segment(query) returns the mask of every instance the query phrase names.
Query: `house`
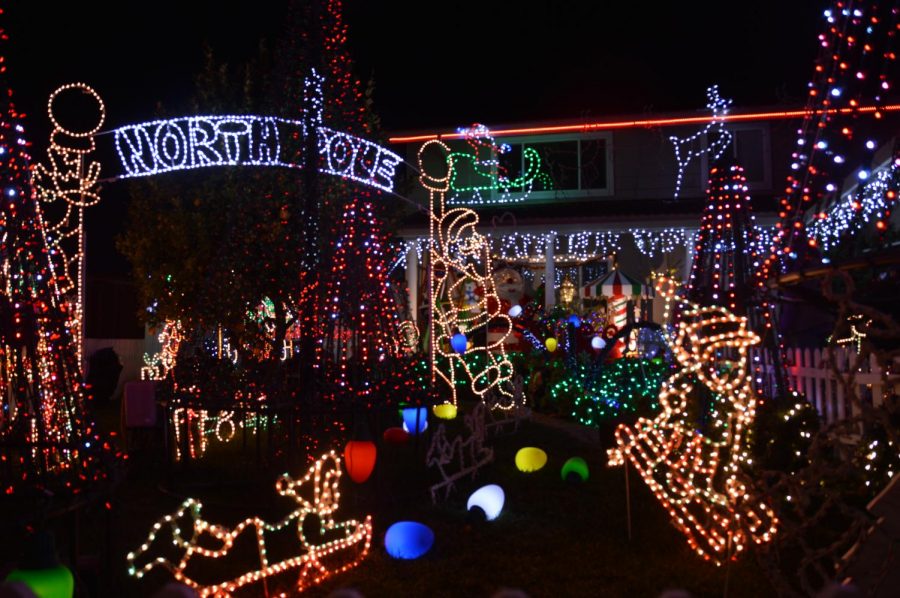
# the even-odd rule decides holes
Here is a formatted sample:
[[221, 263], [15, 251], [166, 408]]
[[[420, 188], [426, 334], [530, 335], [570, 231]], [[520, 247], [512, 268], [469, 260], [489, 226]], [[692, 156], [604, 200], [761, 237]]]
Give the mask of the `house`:
[[[390, 136], [391, 145], [412, 165], [416, 165], [418, 149], [428, 140], [438, 139], [446, 143], [454, 157], [455, 172], [447, 202], [473, 208], [480, 217], [479, 232], [491, 238], [495, 272], [509, 267], [522, 275], [534, 294], [550, 271], [555, 284], [543, 287], [543, 304], [550, 306], [560, 301], [559, 289], [567, 278], [580, 289], [615, 265], [636, 280], [645, 280], [653, 271], [667, 271], [683, 279], [690, 271], [691, 250], [704, 205], [708, 173], [715, 151], [726, 152], [745, 169], [758, 228], [765, 234], [777, 222], [777, 195], [788, 173], [790, 154], [804, 110], [748, 109], [728, 113], [663, 114], [603, 118], [585, 121], [520, 123], [456, 131], [401, 132]], [[413, 302], [420, 305], [428, 287], [423, 286], [422, 250], [429, 234], [424, 210], [409, 216], [400, 233], [411, 249], [404, 264]], [[414, 171], [407, 184], [409, 199], [426, 208], [429, 200]], [[662, 306], [654, 305], [653, 312], [659, 317]]]

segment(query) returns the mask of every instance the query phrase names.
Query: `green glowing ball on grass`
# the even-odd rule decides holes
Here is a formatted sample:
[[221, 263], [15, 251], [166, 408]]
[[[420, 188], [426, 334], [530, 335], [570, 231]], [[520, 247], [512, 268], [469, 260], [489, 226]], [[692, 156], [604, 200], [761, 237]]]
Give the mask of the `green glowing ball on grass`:
[[20, 569], [14, 570], [7, 576], [6, 581], [18, 581], [26, 584], [38, 598], [72, 598], [74, 590], [74, 579], [70, 570], [62, 564], [56, 567], [45, 569]]
[[583, 482], [587, 481], [589, 474], [589, 469], [585, 460], [580, 457], [572, 457], [565, 462], [562, 468], [561, 473], [562, 479], [567, 481], [571, 480], [575, 480]]

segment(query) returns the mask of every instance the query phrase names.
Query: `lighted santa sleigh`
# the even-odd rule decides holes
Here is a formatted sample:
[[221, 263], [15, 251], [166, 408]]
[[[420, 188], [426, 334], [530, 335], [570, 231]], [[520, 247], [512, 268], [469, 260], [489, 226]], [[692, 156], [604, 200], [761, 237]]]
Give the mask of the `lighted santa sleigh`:
[[[297, 481], [286, 474], [277, 479], [275, 487], [279, 495], [295, 500], [298, 506], [285, 517], [272, 524], [258, 517], [247, 518], [233, 528], [208, 522], [201, 517], [202, 503], [190, 497], [173, 513], [165, 516], [153, 526], [146, 541], [134, 552], [128, 553], [129, 574], [139, 579], [157, 567], [168, 570], [177, 580], [195, 589], [201, 597], [229, 597], [239, 590], [257, 582], [271, 580], [277, 584], [290, 584], [295, 591], [301, 591], [321, 582], [332, 574], [343, 572], [359, 563], [369, 551], [372, 537], [371, 515], [363, 521], [351, 520], [336, 522], [332, 516], [339, 506], [340, 498], [338, 487], [341, 474], [340, 458], [332, 451], [316, 461], [303, 478]], [[257, 549], [257, 561], [244, 572], [235, 576], [232, 569], [219, 564], [235, 560], [236, 546], [243, 538], [255, 538]], [[281, 539], [294, 528], [298, 544], [289, 556], [270, 561], [276, 534]], [[173, 559], [162, 556], [150, 557], [149, 553], [156, 551], [171, 553], [171, 548], [159, 546], [167, 532], [180, 556]], [[321, 544], [308, 537], [310, 526], [305, 524], [309, 515], [318, 518]], [[195, 577], [201, 570], [204, 576], [226, 571], [209, 582], [202, 582]]]

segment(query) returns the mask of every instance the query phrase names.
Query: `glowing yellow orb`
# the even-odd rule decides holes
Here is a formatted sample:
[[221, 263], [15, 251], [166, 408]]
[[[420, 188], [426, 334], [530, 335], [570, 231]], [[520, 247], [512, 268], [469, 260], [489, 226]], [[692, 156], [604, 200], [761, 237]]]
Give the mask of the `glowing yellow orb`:
[[455, 418], [457, 414], [457, 406], [450, 403], [444, 403], [446, 404], [437, 405], [433, 407], [433, 412], [435, 416], [442, 419], [451, 420]]
[[534, 447], [524, 447], [518, 451], [515, 457], [516, 467], [522, 472], [529, 473], [537, 471], [544, 467], [548, 459], [546, 452], [541, 449]]

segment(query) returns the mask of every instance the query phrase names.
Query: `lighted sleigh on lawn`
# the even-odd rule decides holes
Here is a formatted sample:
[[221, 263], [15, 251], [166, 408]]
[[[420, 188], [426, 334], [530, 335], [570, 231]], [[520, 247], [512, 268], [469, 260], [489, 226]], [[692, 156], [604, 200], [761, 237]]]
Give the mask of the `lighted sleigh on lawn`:
[[[201, 517], [202, 503], [190, 497], [174, 513], [167, 515], [154, 525], [147, 539], [138, 550], [127, 555], [130, 575], [140, 579], [154, 568], [161, 567], [171, 572], [177, 580], [195, 589], [200, 596], [230, 596], [237, 590], [272, 577], [296, 572], [297, 577], [292, 589], [302, 591], [332, 575], [353, 567], [365, 557], [370, 547], [372, 535], [371, 516], [362, 521], [350, 520], [336, 522], [332, 515], [339, 506], [340, 496], [338, 488], [341, 472], [340, 458], [332, 451], [316, 461], [303, 478], [297, 481], [285, 474], [276, 481], [276, 492], [297, 501], [297, 507], [281, 520], [271, 523], [257, 517], [247, 518], [232, 529], [206, 521]], [[210, 561], [228, 557], [238, 539], [248, 535], [255, 537], [258, 550], [258, 561], [242, 574], [234, 575], [230, 570], [211, 583], [202, 583], [193, 577], [195, 568], [221, 571], [226, 568]], [[267, 538], [295, 527], [299, 547], [289, 556], [270, 563], [267, 553]], [[168, 531], [181, 556], [174, 559], [159, 556], [148, 559], [147, 555], [157, 544], [164, 530]], [[318, 517], [320, 524], [318, 530], [322, 537], [336, 536], [319, 544], [313, 544], [303, 527], [307, 516]], [[309, 500], [301, 492], [312, 496]]]

